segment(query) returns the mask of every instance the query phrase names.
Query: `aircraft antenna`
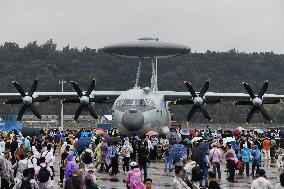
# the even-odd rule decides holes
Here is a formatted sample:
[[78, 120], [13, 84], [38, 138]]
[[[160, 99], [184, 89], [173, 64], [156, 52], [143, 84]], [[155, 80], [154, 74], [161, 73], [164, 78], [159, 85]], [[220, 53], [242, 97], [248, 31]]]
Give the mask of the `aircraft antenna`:
[[142, 59], [139, 59], [139, 62], [137, 74], [135, 87], [138, 88], [139, 88], [140, 77], [141, 73], [142, 63]]

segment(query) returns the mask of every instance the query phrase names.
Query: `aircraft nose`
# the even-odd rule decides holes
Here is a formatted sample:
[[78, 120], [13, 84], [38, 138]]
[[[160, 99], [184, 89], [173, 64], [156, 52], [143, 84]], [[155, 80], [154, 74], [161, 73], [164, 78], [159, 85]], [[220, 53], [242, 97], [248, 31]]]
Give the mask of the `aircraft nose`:
[[129, 131], [137, 131], [143, 127], [144, 123], [144, 118], [143, 114], [139, 111], [133, 109], [125, 112], [122, 117], [122, 123], [125, 128]]

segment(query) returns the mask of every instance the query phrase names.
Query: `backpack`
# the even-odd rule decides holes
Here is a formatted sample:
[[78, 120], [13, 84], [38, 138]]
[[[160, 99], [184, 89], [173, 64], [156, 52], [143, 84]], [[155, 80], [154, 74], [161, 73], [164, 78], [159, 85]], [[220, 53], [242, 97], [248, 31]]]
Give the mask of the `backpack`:
[[192, 168], [192, 181], [199, 181], [203, 179], [203, 172], [200, 166], [196, 165], [196, 166]]
[[129, 183], [133, 186], [135, 187], [137, 185], [141, 183], [141, 172], [134, 172], [130, 175], [129, 179]]
[[21, 184], [20, 189], [32, 189], [30, 181], [30, 178], [26, 178], [28, 179], [22, 179], [22, 183]]
[[127, 152], [127, 147], [122, 147], [122, 149], [120, 153], [122, 157], [126, 157], [128, 150]]
[[47, 166], [43, 167], [40, 168], [40, 169], [37, 177], [39, 182], [44, 183], [48, 181], [49, 180], [49, 176], [50, 176], [48, 169], [47, 171]]
[[82, 161], [82, 162], [86, 164], [90, 164], [94, 161], [92, 161], [91, 153], [86, 151], [85, 152], [83, 156]]

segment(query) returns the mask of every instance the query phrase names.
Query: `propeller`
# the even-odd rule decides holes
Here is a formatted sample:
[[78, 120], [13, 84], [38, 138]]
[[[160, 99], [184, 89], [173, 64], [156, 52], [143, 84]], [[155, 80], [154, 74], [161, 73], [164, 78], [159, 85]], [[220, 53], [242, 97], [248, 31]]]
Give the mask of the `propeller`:
[[272, 122], [272, 120], [271, 118], [265, 109], [264, 110], [263, 104], [276, 104], [280, 102], [280, 99], [276, 99], [268, 100], [263, 99], [263, 97], [266, 92], [268, 88], [268, 81], [266, 80], [263, 85], [257, 96], [254, 93], [250, 86], [245, 82], [242, 83], [242, 84], [249, 95], [250, 96], [250, 100], [242, 101], [238, 101], [234, 102], [234, 105], [247, 105], [251, 106], [250, 112], [248, 114], [246, 118], [246, 123], [249, 123], [251, 120], [255, 112], [259, 112], [260, 111], [262, 115], [267, 121]]
[[210, 82], [207, 80], [203, 86], [200, 92], [197, 94], [190, 83], [186, 81], [184, 81], [184, 83], [186, 86], [192, 97], [191, 99], [180, 99], [175, 101], [174, 104], [191, 104], [193, 105], [192, 108], [187, 115], [187, 121], [190, 121], [195, 113], [197, 111], [201, 111], [204, 117], [210, 121], [212, 121], [212, 119], [209, 114], [205, 107], [205, 104], [215, 104], [221, 102], [221, 99], [206, 99], [204, 96], [207, 91], [209, 88]]
[[21, 86], [18, 82], [14, 81], [12, 81], [12, 83], [20, 94], [21, 96], [21, 98], [15, 99], [9, 99], [4, 102], [4, 104], [20, 104], [22, 103], [23, 105], [20, 110], [17, 117], [17, 121], [20, 121], [22, 117], [27, 109], [30, 109], [33, 113], [38, 119], [41, 119], [42, 117], [33, 103], [36, 102], [45, 102], [51, 98], [49, 97], [33, 97], [33, 95], [37, 88], [38, 84], [38, 80], [36, 79], [35, 79], [30, 90], [29, 90], [28, 94], [26, 94]]
[[92, 103], [99, 103], [104, 101], [107, 100], [107, 97], [97, 100], [93, 98], [90, 97], [91, 92], [93, 91], [96, 84], [96, 83], [95, 79], [93, 79], [90, 84], [87, 91], [84, 94], [81, 90], [78, 84], [74, 81], [70, 81], [70, 83], [76, 91], [79, 98], [70, 99], [66, 99], [62, 100], [62, 103], [80, 103], [80, 105], [77, 110], [74, 117], [74, 120], [77, 121], [80, 115], [84, 109], [87, 109], [89, 111], [90, 115], [96, 119], [98, 119], [98, 117], [94, 110], [94, 109], [91, 104]]

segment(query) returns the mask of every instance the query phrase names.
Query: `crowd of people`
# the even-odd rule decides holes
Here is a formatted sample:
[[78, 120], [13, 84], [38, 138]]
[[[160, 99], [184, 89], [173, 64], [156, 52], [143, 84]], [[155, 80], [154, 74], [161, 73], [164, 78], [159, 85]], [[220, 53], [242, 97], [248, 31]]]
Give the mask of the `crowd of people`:
[[[227, 176], [228, 182], [235, 182], [235, 174], [253, 178], [252, 189], [284, 188], [284, 173], [280, 174], [283, 169], [282, 147], [283, 149], [282, 131], [275, 129], [264, 132], [260, 130], [247, 130], [240, 128], [233, 130], [217, 130], [213, 131], [209, 128], [202, 130], [180, 130], [172, 129], [166, 134], [160, 134], [151, 131], [145, 135], [120, 136], [116, 129], [109, 131], [101, 129], [89, 130], [68, 130], [64, 131], [54, 130], [40, 130], [36, 136], [24, 136], [19, 132], [15, 131], [5, 132], [0, 132], [0, 189], [48, 189], [56, 186], [68, 189], [100, 189], [96, 177], [97, 172], [115, 177], [121, 172], [124, 176], [123, 180], [127, 189], [153, 189], [152, 179], [148, 177], [148, 168], [153, 161], [164, 161], [164, 172], [175, 175], [171, 183], [172, 189], [179, 189], [190, 188], [197, 189], [201, 188], [216, 189], [220, 188], [221, 177]], [[277, 161], [279, 172], [280, 183], [273, 187], [262, 168], [263, 164], [268, 164], [272, 161]], [[59, 177], [59, 183], [55, 179], [55, 166], [56, 162], [60, 162]], [[226, 164], [225, 170], [221, 170], [221, 164]]]

